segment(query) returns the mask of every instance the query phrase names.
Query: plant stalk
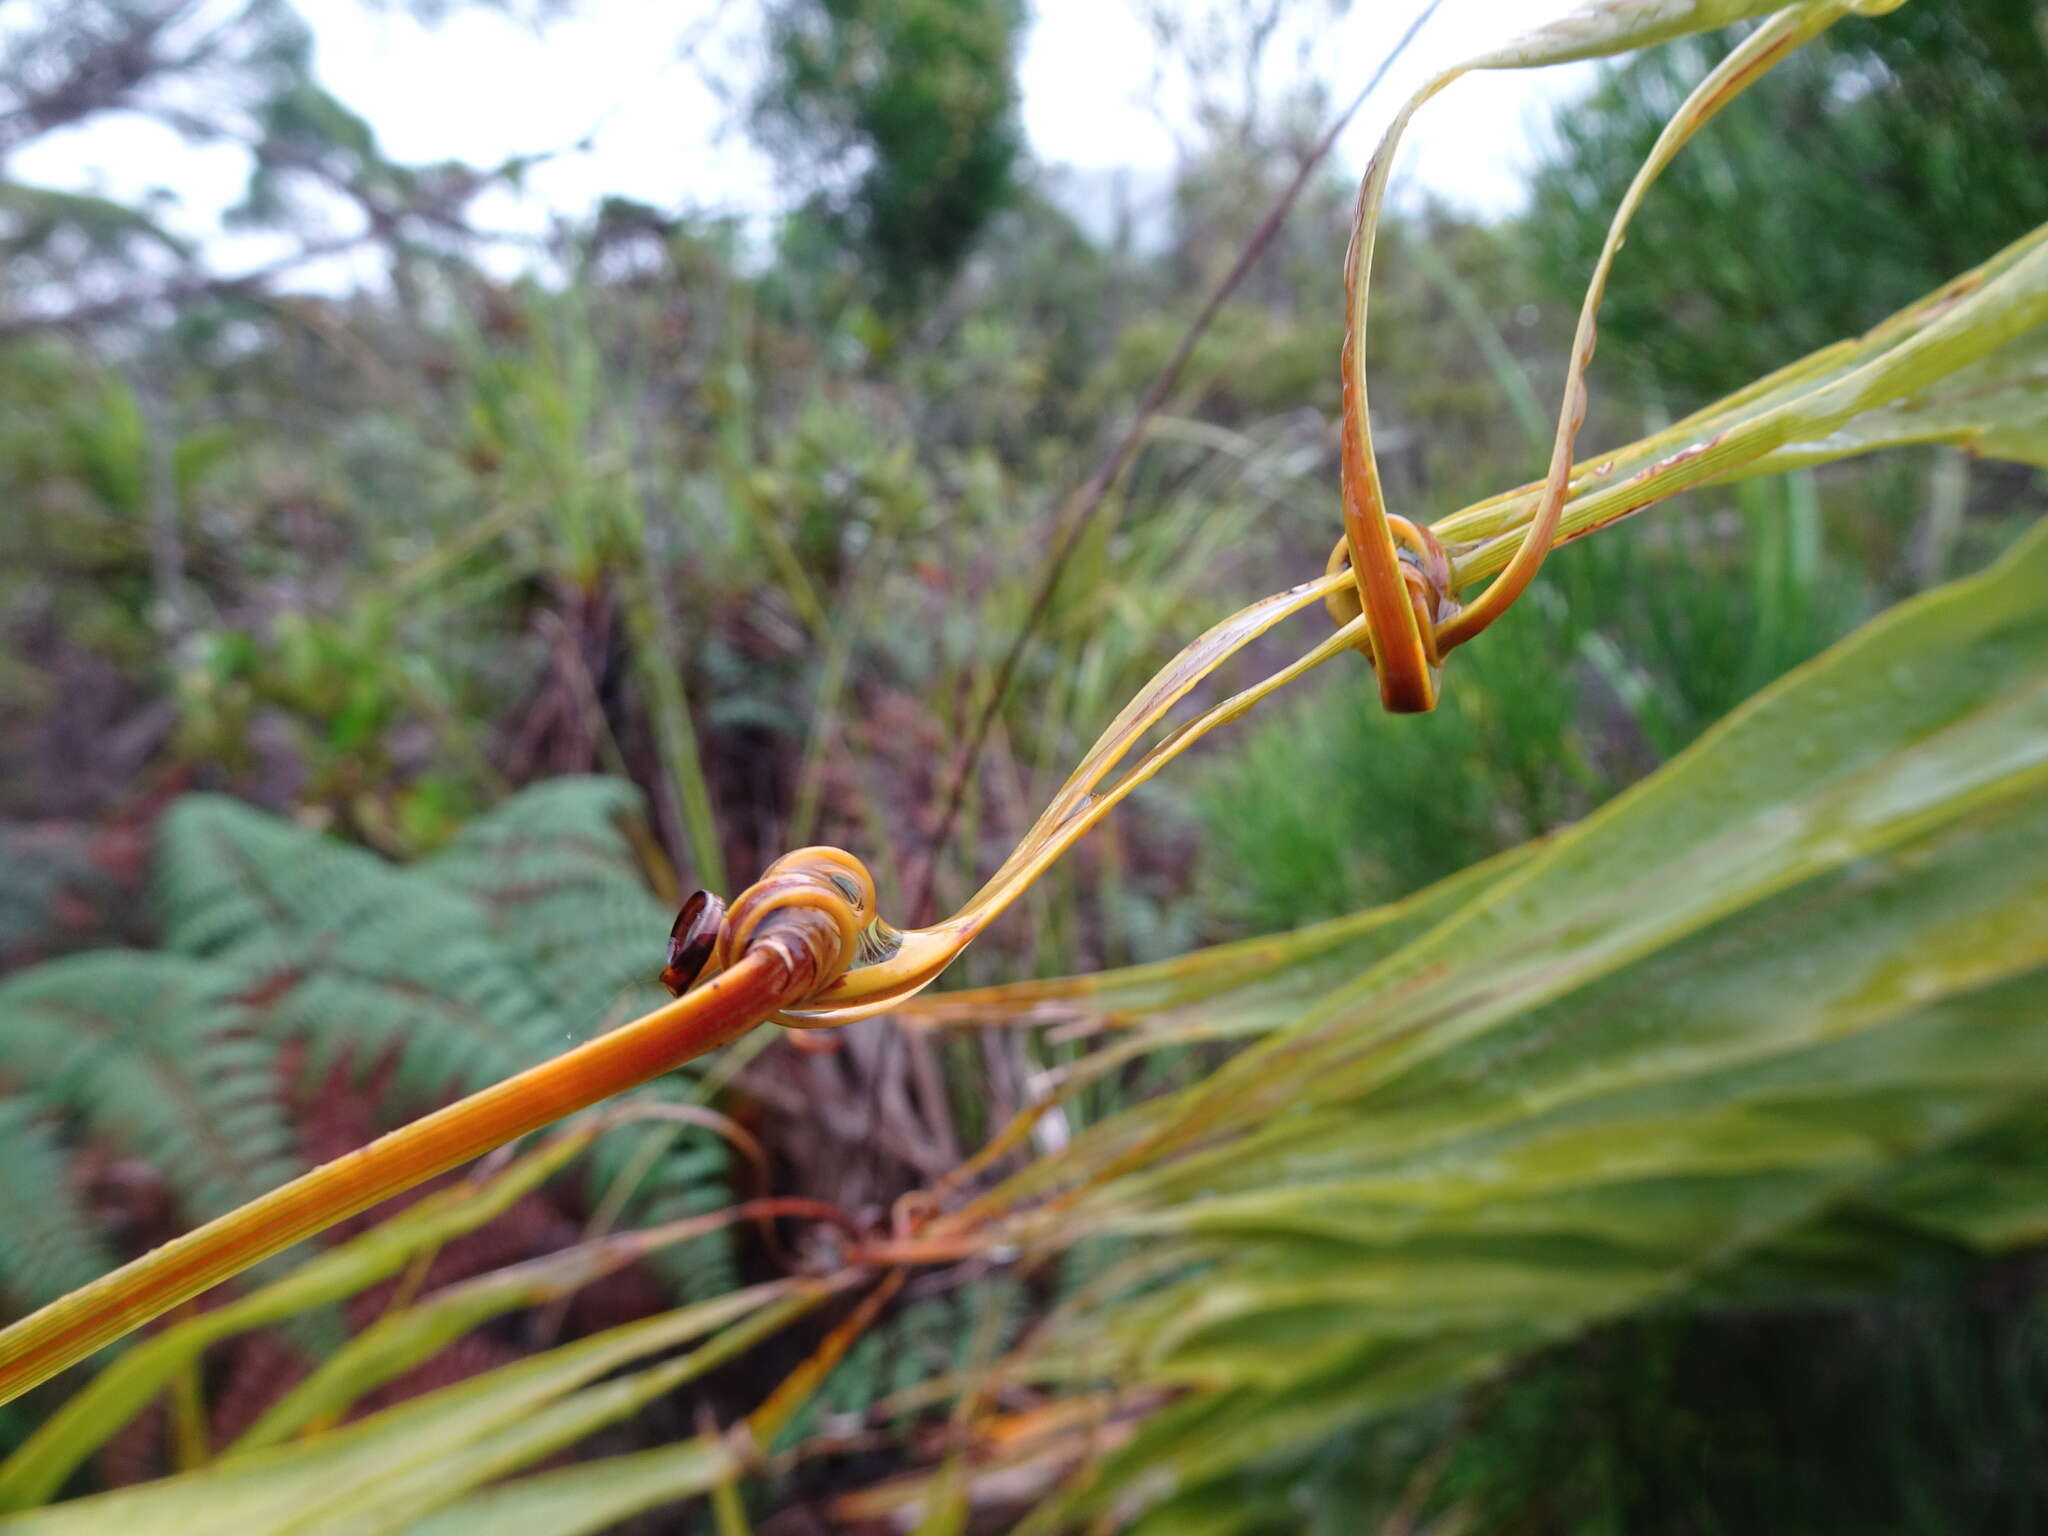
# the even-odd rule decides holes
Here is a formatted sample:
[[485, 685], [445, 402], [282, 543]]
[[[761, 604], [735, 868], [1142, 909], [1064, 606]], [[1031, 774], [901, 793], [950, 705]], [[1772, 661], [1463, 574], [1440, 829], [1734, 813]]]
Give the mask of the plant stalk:
[[698, 988], [630, 1023], [387, 1134], [139, 1258], [0, 1331], [0, 1402], [11, 1400], [135, 1328], [228, 1278], [359, 1211], [532, 1131], [653, 1078], [729, 1042], [807, 996], [816, 986], [837, 938], [824, 914], [800, 908], [764, 919], [760, 938], [736, 963]]

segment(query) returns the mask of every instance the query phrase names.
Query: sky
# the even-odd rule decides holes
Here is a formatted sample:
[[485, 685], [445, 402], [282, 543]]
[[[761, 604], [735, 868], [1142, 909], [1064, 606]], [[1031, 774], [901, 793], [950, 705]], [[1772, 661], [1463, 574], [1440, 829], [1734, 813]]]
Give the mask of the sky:
[[[535, 169], [521, 193], [493, 192], [476, 210], [487, 228], [537, 235], [555, 214], [582, 214], [608, 193], [632, 197], [664, 209], [735, 214], [764, 221], [788, 205], [771, 166], [737, 126], [758, 57], [758, 8], [744, 0], [584, 0], [571, 15], [538, 28], [490, 8], [462, 8], [434, 25], [352, 0], [305, 0], [300, 9], [314, 27], [317, 78], [372, 124], [388, 154], [402, 161], [461, 160], [487, 167], [515, 154], [567, 150]], [[1164, 187], [1190, 110], [1183, 91], [1153, 91], [1156, 51], [1132, 0], [1035, 0], [1020, 69], [1026, 137], [1037, 161], [1090, 174], [1129, 167], [1135, 187]], [[1555, 103], [1586, 85], [1585, 65], [1537, 72], [1485, 74], [1462, 81], [1421, 113], [1399, 166], [1407, 184], [1484, 214], [1513, 208], [1541, 121]], [[247, 162], [229, 147], [194, 148], [147, 121], [102, 120], [29, 146], [10, 167], [25, 180], [131, 198], [153, 186], [170, 187], [180, 200], [166, 221], [194, 235], [209, 230], [242, 188]], [[1339, 146], [1339, 161], [1356, 171], [1400, 98], [1437, 68], [1571, 8], [1567, 0], [1446, 0]], [[1304, 0], [1299, 13], [1325, 19], [1306, 58], [1284, 47], [1269, 76], [1304, 68], [1319, 72], [1338, 101], [1355, 92], [1421, 7], [1422, 0], [1351, 0], [1327, 20], [1331, 0]], [[260, 238], [211, 239], [216, 264], [229, 270], [267, 255]]]

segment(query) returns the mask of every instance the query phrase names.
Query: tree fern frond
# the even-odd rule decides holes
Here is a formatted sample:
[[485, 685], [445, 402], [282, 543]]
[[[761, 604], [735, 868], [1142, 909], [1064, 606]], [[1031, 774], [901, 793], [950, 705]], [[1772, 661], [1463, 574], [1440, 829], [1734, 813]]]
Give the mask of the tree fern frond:
[[571, 776], [532, 785], [465, 825], [447, 845], [415, 866], [499, 905], [513, 906], [558, 884], [621, 881], [645, 891], [640, 862], [624, 825], [643, 813], [638, 791], [624, 781], [594, 776]]
[[377, 880], [390, 871], [374, 854], [305, 831], [229, 797], [205, 794], [182, 797], [159, 823], [153, 890], [166, 948], [197, 957], [215, 957], [255, 943], [280, 930], [341, 930], [364, 918], [383, 893]]
[[[271, 1039], [304, 1041], [309, 1073], [322, 1074], [344, 1055], [359, 1073], [387, 1058], [395, 1064], [396, 1113], [409, 1113], [450, 1092], [473, 1090], [521, 1070], [660, 1000], [654, 978], [669, 914], [648, 890], [624, 822], [639, 807], [635, 790], [615, 781], [584, 777], [534, 786], [481, 817], [432, 858], [404, 868], [220, 796], [188, 796], [167, 815], [160, 836], [156, 882], [168, 943], [219, 967], [258, 1031]], [[699, 1214], [727, 1203], [726, 1148], [702, 1131], [684, 1131], [651, 1166], [634, 1167], [635, 1137], [609, 1138], [594, 1151], [586, 1180], [594, 1200], [628, 1173], [634, 1189], [621, 1214], [637, 1225]], [[719, 1237], [658, 1255], [650, 1264], [686, 1296], [716, 1295], [732, 1285], [729, 1241]], [[675, 1085], [650, 1085], [647, 1095], [675, 1097]]]
[[528, 788], [465, 827], [448, 846], [416, 867], [419, 871], [485, 902], [495, 933], [526, 961], [536, 981], [572, 1017], [597, 1021], [614, 1012], [636, 1013], [659, 1001], [647, 935], [665, 930], [669, 913], [649, 891], [641, 860], [624, 827], [643, 814], [639, 796], [629, 784], [596, 776], [552, 780]]
[[47, 963], [0, 984], [0, 1073], [46, 1104], [81, 1116], [97, 1140], [144, 1158], [164, 1172], [190, 1215], [209, 1218], [266, 1192], [297, 1171], [292, 1135], [276, 1095], [274, 1047], [249, 1033], [214, 967], [180, 956], [112, 949]]
[[64, 830], [0, 822], [0, 966], [50, 952], [53, 939], [61, 937], [62, 924], [57, 917], [66, 895], [83, 890], [96, 892], [107, 883], [104, 875], [94, 867], [82, 837], [64, 835]]
[[372, 854], [294, 827], [237, 802], [201, 795], [180, 802], [166, 818], [159, 845], [158, 888], [168, 943], [185, 953], [205, 956], [230, 974], [266, 1034], [307, 1041], [315, 1071], [347, 1052], [360, 1070], [389, 1054], [396, 1056], [402, 1089], [417, 1099], [478, 1087], [522, 1069], [584, 1037], [589, 1021], [563, 1017], [491, 931], [483, 903], [442, 883], [411, 876]]
[[[416, 872], [461, 890], [487, 904], [493, 931], [565, 1018], [600, 1027], [658, 1003], [650, 936], [665, 932], [671, 914], [651, 893], [627, 826], [643, 813], [638, 793], [629, 783], [598, 777], [573, 777], [533, 785], [467, 825], [445, 848], [413, 867]], [[644, 1167], [641, 1136], [608, 1137], [590, 1153], [588, 1186], [597, 1200], [622, 1176], [636, 1181], [621, 1214], [631, 1226], [653, 1225], [714, 1210], [729, 1199], [728, 1148], [704, 1131], [666, 1126], [646, 1133], [674, 1138], [666, 1151]], [[647, 1263], [687, 1297], [719, 1295], [736, 1284], [729, 1241], [713, 1240], [660, 1251]], [[678, 1079], [643, 1089], [643, 1096], [683, 1098]]]
[[[593, 1205], [602, 1201], [617, 1179], [632, 1178], [631, 1194], [619, 1211], [621, 1227], [646, 1228], [714, 1211], [735, 1198], [729, 1173], [730, 1151], [718, 1138], [699, 1128], [656, 1125], [641, 1133], [623, 1132], [599, 1140], [587, 1155], [586, 1190]], [[720, 1232], [691, 1243], [659, 1249], [641, 1262], [685, 1298], [700, 1299], [723, 1294], [739, 1284], [729, 1234]], [[680, 1100], [687, 1095], [672, 1083], [653, 1083], [634, 1096]], [[667, 1134], [674, 1139], [649, 1163], [643, 1162], [645, 1139]]]
[[[312, 1081], [345, 1058], [358, 1073], [391, 1062], [389, 1114], [406, 1118], [445, 1096], [494, 1083], [600, 1031], [620, 997], [639, 1003], [658, 960], [668, 915], [646, 888], [621, 820], [636, 804], [630, 787], [583, 779], [531, 790], [477, 823], [431, 864], [407, 869], [220, 796], [189, 796], [163, 818], [153, 874], [168, 953], [110, 950], [37, 966], [0, 985], [0, 1085], [78, 1119], [93, 1140], [142, 1158], [164, 1172], [188, 1216], [206, 1219], [266, 1192], [296, 1172], [293, 1134], [278, 1096], [278, 1046], [300, 1041]], [[620, 1217], [638, 1224], [703, 1213], [729, 1201], [725, 1146], [693, 1128], [658, 1149], [643, 1138], [610, 1138], [584, 1176], [594, 1201], [629, 1175]], [[26, 1302], [61, 1292], [110, 1267], [97, 1249], [59, 1241], [66, 1216], [53, 1200], [41, 1226], [25, 1215], [0, 1236], [0, 1286]], [[22, 1112], [0, 1120], [0, 1155], [18, 1149], [0, 1174], [0, 1209], [57, 1185], [55, 1143]], [[719, 1236], [659, 1256], [651, 1265], [683, 1295], [708, 1296], [731, 1288], [730, 1242]], [[674, 1098], [688, 1091], [681, 1079], [642, 1092]]]
[[12, 1307], [24, 1313], [92, 1280], [112, 1267], [112, 1260], [87, 1213], [79, 1208], [68, 1186], [64, 1157], [44, 1110], [29, 1097], [0, 1097], [0, 1289]]

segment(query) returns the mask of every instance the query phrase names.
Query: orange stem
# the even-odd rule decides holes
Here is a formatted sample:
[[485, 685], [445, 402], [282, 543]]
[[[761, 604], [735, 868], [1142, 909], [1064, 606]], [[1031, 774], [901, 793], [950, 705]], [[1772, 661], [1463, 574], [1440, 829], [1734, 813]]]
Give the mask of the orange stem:
[[402, 1127], [160, 1247], [0, 1331], [0, 1403], [10, 1400], [176, 1305], [349, 1216], [517, 1138], [646, 1081], [725, 1044], [806, 996], [819, 974], [816, 949], [806, 943], [784, 944], [778, 935], [699, 988], [607, 1034]]
[[[1393, 713], [1426, 713], [1436, 708], [1437, 690], [1428, 641], [1410, 599], [1369, 448], [1363, 369], [1363, 339], [1355, 325], [1347, 330], [1340, 356], [1342, 427], [1340, 442], [1341, 497], [1346, 541], [1361, 607], [1365, 615], [1383, 707]], [[1346, 267], [1347, 306], [1357, 284], [1364, 281], [1355, 244]]]

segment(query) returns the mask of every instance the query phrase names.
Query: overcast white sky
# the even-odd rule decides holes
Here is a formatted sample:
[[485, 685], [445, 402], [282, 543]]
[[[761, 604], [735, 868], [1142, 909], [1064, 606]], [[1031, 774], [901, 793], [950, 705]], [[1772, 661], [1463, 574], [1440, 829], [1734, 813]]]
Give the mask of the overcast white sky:
[[[434, 26], [344, 0], [308, 0], [300, 7], [316, 28], [316, 73], [326, 86], [371, 122], [388, 152], [401, 160], [459, 159], [486, 166], [518, 153], [557, 149], [591, 136], [590, 150], [557, 158], [535, 171], [523, 196], [497, 195], [479, 210], [493, 227], [537, 232], [553, 212], [580, 212], [610, 192], [665, 208], [770, 215], [785, 205], [770, 167], [737, 128], [738, 102], [720, 97], [750, 84], [759, 11], [741, 0], [586, 0], [575, 15], [537, 30], [488, 9], [465, 9]], [[1025, 124], [1033, 155], [1051, 165], [1164, 173], [1176, 158], [1169, 123], [1186, 117], [1181, 101], [1148, 102], [1155, 53], [1131, 0], [1035, 0], [1021, 71]], [[1422, 113], [1401, 162], [1405, 178], [1477, 211], [1513, 206], [1535, 131], [1550, 104], [1586, 84], [1585, 66], [1467, 78]], [[19, 154], [12, 169], [26, 179], [131, 197], [150, 187], [170, 187], [185, 207], [172, 222], [198, 233], [239, 193], [247, 165], [232, 148], [195, 149], [144, 122], [114, 120], [53, 137]], [[1355, 170], [1401, 96], [1437, 67], [1571, 8], [1569, 0], [1448, 0], [1348, 135], [1339, 155]], [[1314, 64], [1339, 100], [1356, 90], [1419, 9], [1423, 0], [1355, 0], [1316, 45]], [[681, 40], [694, 39], [694, 58], [679, 57]], [[228, 266], [239, 250], [217, 247]]]

